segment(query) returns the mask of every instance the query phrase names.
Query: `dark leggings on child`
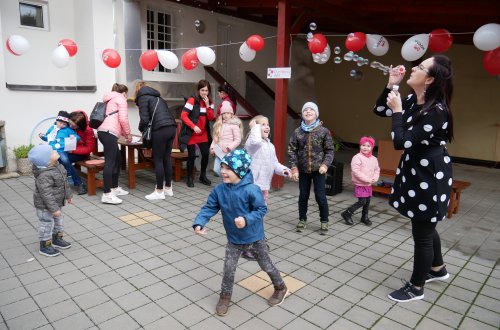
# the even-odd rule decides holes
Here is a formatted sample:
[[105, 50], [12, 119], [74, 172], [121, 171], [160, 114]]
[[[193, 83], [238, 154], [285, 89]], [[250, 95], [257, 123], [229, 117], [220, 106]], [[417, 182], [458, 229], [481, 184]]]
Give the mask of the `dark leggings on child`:
[[365, 215], [365, 217], [368, 213], [371, 197], [360, 197], [359, 196], [358, 201], [348, 208], [348, 212], [349, 210], [351, 214], [361, 207], [362, 207], [362, 215]]
[[[205, 142], [197, 144], [200, 150], [201, 156], [201, 166], [200, 175], [203, 176], [206, 174], [206, 170], [208, 165], [209, 155], [209, 146], [208, 142]], [[187, 146], [188, 156], [187, 167], [187, 171], [188, 175], [193, 175], [194, 164], [196, 157], [196, 144], [192, 144]]]
[[284, 282], [278, 270], [269, 257], [268, 247], [264, 239], [250, 244], [239, 245], [227, 242], [225, 255], [223, 279], [221, 287], [221, 294], [232, 294], [234, 282], [235, 273], [240, 255], [244, 251], [251, 250], [261, 269], [268, 274], [274, 286], [281, 286]]
[[172, 169], [171, 158], [172, 146], [176, 131], [176, 126], [165, 126], [153, 131], [152, 134], [152, 149], [156, 180], [156, 188], [161, 190], [164, 186], [171, 187]]
[[420, 220], [412, 220], [412, 232], [414, 243], [414, 260], [413, 271], [410, 282], [414, 285], [420, 287], [424, 286], [426, 276], [429, 272], [431, 268], [443, 265], [444, 263], [441, 251], [441, 244], [439, 235], [436, 230], [436, 222], [433, 223]]
[[108, 132], [102, 131], [98, 131], [98, 137], [99, 141], [103, 144], [104, 150], [104, 154], [105, 162], [103, 172], [104, 189], [104, 193], [108, 193], [112, 190], [110, 189], [118, 187], [118, 180], [120, 172], [121, 158], [118, 146], [118, 138], [114, 135]]
[[325, 183], [326, 177], [324, 174], [321, 174], [317, 171], [310, 173], [300, 172], [299, 177], [299, 199], [298, 203], [299, 211], [299, 219], [303, 220], [307, 220], [308, 201], [310, 196], [311, 182], [314, 186], [315, 199], [318, 204], [320, 213], [320, 222], [329, 222], [329, 212], [328, 203], [326, 197]]

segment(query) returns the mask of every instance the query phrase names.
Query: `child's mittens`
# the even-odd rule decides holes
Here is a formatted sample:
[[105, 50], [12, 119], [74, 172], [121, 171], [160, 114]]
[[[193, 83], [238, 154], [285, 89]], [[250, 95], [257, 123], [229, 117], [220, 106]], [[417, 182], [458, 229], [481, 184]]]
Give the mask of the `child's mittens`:
[[328, 170], [328, 167], [324, 164], [322, 164], [319, 169], [319, 173], [321, 174], [325, 174]]
[[245, 227], [246, 226], [246, 222], [245, 218], [240, 216], [240, 217], [235, 218], [235, 224], [238, 229], [241, 229]]

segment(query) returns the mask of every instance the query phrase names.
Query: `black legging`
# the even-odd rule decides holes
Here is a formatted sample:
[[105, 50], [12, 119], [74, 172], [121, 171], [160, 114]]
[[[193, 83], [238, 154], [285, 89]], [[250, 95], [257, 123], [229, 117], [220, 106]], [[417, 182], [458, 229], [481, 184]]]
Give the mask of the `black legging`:
[[102, 131], [98, 131], [98, 137], [99, 141], [103, 144], [104, 150], [105, 163], [103, 171], [104, 193], [108, 193], [112, 190], [110, 189], [118, 187], [118, 180], [120, 172], [121, 158], [118, 146], [118, 138], [114, 135], [108, 132]]
[[[209, 147], [208, 142], [204, 142], [198, 144], [201, 154], [201, 165], [200, 176], [206, 176], [206, 170], [208, 165], [209, 153]], [[193, 176], [194, 163], [196, 156], [196, 144], [192, 144], [187, 146], [188, 155], [187, 168], [187, 172], [189, 176]]]
[[358, 197], [358, 201], [352, 205], [348, 208], [348, 211], [352, 214], [358, 209], [361, 207], [362, 207], [362, 216], [367, 216], [371, 199], [370, 197]]
[[171, 158], [172, 146], [176, 131], [176, 126], [164, 126], [152, 132], [152, 149], [156, 180], [156, 188], [160, 190], [164, 188], [164, 182], [166, 187], [171, 187], [172, 169]]
[[439, 235], [436, 230], [436, 222], [432, 223], [426, 221], [412, 220], [412, 232], [414, 243], [414, 262], [413, 271], [410, 282], [414, 285], [420, 287], [424, 286], [426, 276], [429, 272], [431, 268], [443, 265], [444, 263], [441, 251], [441, 244]]

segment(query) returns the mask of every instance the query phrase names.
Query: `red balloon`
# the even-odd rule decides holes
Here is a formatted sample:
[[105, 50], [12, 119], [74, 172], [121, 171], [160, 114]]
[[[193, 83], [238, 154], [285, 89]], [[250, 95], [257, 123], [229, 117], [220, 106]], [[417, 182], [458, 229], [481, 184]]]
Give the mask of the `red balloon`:
[[181, 62], [183, 66], [186, 70], [191, 70], [195, 68], [196, 68], [199, 63], [199, 60], [196, 53], [196, 49], [194, 48], [187, 51], [183, 54], [181, 58]]
[[429, 38], [429, 44], [428, 46], [431, 51], [439, 53], [447, 51], [451, 46], [453, 42], [453, 38], [449, 31], [445, 29], [435, 29], [430, 33]]
[[323, 34], [319, 33], [318, 34], [314, 34], [312, 38], [308, 42], [308, 47], [312, 54], [322, 53], [323, 52], [327, 44], [327, 40], [325, 36]]
[[500, 74], [500, 47], [490, 51], [485, 52], [484, 56], [483, 57], [483, 66], [487, 72], [491, 75], [495, 76], [499, 76]]
[[102, 54], [102, 59], [105, 64], [109, 67], [111, 68], [115, 68], [119, 66], [121, 62], [121, 58], [119, 54], [116, 50], [112, 49], [105, 49]]
[[366, 42], [366, 37], [365, 33], [361, 32], [359, 32], [349, 33], [346, 39], [345, 44], [346, 48], [351, 51], [356, 52], [360, 50], [365, 46]]
[[156, 50], [149, 50], [140, 55], [139, 62], [141, 66], [144, 70], [150, 71], [154, 70], [157, 65], [158, 65], [159, 61]]
[[78, 47], [74, 41], [70, 39], [63, 39], [59, 41], [58, 45], [63, 45], [66, 49], [70, 57], [73, 57], [77, 52]]
[[263, 49], [264, 47], [265, 42], [261, 35], [251, 35], [251, 36], [250, 35], [246, 41], [246, 42], [249, 48], [255, 51], [259, 51]]

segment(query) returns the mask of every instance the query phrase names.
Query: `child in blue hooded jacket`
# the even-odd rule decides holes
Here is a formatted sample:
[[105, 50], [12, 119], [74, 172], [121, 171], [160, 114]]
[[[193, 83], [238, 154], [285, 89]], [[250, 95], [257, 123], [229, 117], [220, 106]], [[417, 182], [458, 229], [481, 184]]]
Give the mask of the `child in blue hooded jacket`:
[[239, 258], [243, 251], [247, 251], [251, 249], [261, 269], [268, 274], [274, 286], [275, 290], [273, 294], [268, 300], [269, 305], [273, 306], [280, 305], [286, 297], [288, 290], [278, 270], [270, 259], [267, 245], [265, 241], [263, 219], [267, 210], [260, 188], [253, 183], [253, 177], [250, 170], [251, 158], [244, 149], [235, 149], [221, 159], [221, 176], [223, 182], [215, 187], [210, 194], [206, 203], [197, 216], [193, 224], [193, 228], [198, 235], [205, 235], [207, 230], [204, 228], [211, 218], [221, 211], [228, 241], [225, 254], [223, 281], [222, 281], [220, 298], [215, 311], [220, 317], [227, 313], [233, 289], [235, 273]]

